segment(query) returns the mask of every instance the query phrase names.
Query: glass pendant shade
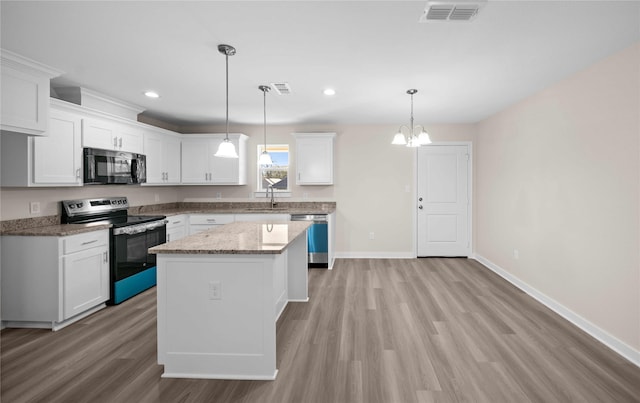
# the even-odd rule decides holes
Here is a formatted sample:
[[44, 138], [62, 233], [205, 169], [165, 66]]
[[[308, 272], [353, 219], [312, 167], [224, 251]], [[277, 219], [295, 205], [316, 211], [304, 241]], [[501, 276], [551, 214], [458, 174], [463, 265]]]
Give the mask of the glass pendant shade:
[[422, 131], [419, 135], [418, 137], [418, 141], [420, 145], [427, 145], [432, 143], [430, 137], [426, 131]]
[[258, 161], [260, 165], [271, 165], [274, 163], [273, 162], [269, 153], [266, 150], [262, 152], [259, 157], [259, 161]]
[[223, 142], [221, 142], [217, 151], [214, 156], [218, 157], [227, 158], [239, 158], [234, 145], [228, 138], [225, 138]]
[[394, 137], [392, 143], [392, 144], [397, 145], [403, 145], [407, 144], [404, 134], [403, 134], [400, 132], [398, 132]]

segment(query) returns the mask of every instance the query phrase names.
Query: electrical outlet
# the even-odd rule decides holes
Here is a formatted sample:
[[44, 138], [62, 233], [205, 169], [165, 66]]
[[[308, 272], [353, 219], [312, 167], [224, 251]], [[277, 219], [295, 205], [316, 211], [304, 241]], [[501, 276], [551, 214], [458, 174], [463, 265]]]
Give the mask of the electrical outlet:
[[219, 281], [210, 281], [209, 284], [209, 299], [212, 300], [219, 300], [222, 298], [221, 291], [221, 282]]
[[40, 203], [38, 202], [30, 202], [29, 208], [30, 214], [36, 214], [40, 213]]
[[374, 232], [369, 232], [369, 239], [371, 240], [375, 239], [375, 235]]

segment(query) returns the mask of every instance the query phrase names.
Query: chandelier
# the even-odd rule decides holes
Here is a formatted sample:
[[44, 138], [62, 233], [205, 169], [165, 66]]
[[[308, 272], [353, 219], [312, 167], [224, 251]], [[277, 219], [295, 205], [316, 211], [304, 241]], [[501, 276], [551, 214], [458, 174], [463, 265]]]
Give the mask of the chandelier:
[[[410, 126], [402, 125], [393, 139], [392, 144], [397, 145], [405, 145], [408, 147], [418, 147], [422, 145], [426, 145], [431, 143], [430, 137], [422, 125], [414, 125], [413, 106], [413, 95], [418, 92], [416, 89], [410, 89], [406, 91], [411, 97], [411, 105]], [[405, 137], [403, 132], [403, 128], [408, 132], [408, 141]]]

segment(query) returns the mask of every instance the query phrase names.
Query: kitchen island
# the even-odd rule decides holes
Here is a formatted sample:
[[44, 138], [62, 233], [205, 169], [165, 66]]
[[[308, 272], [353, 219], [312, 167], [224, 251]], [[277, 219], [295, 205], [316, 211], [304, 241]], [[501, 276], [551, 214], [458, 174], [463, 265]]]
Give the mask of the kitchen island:
[[151, 248], [148, 252], [157, 254], [157, 311], [158, 363], [164, 366], [163, 377], [184, 378], [274, 380], [277, 374], [276, 359], [276, 321], [289, 301], [308, 301], [307, 276], [307, 230], [310, 222], [236, 222]]

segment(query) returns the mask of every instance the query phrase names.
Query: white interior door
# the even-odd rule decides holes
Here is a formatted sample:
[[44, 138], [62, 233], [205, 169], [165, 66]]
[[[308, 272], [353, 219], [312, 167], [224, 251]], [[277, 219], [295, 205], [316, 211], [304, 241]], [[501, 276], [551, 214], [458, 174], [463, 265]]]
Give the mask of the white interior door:
[[466, 145], [431, 145], [418, 148], [418, 162], [417, 243], [417, 253], [418, 257], [437, 256], [469, 256], [471, 235], [470, 216], [470, 147]]

